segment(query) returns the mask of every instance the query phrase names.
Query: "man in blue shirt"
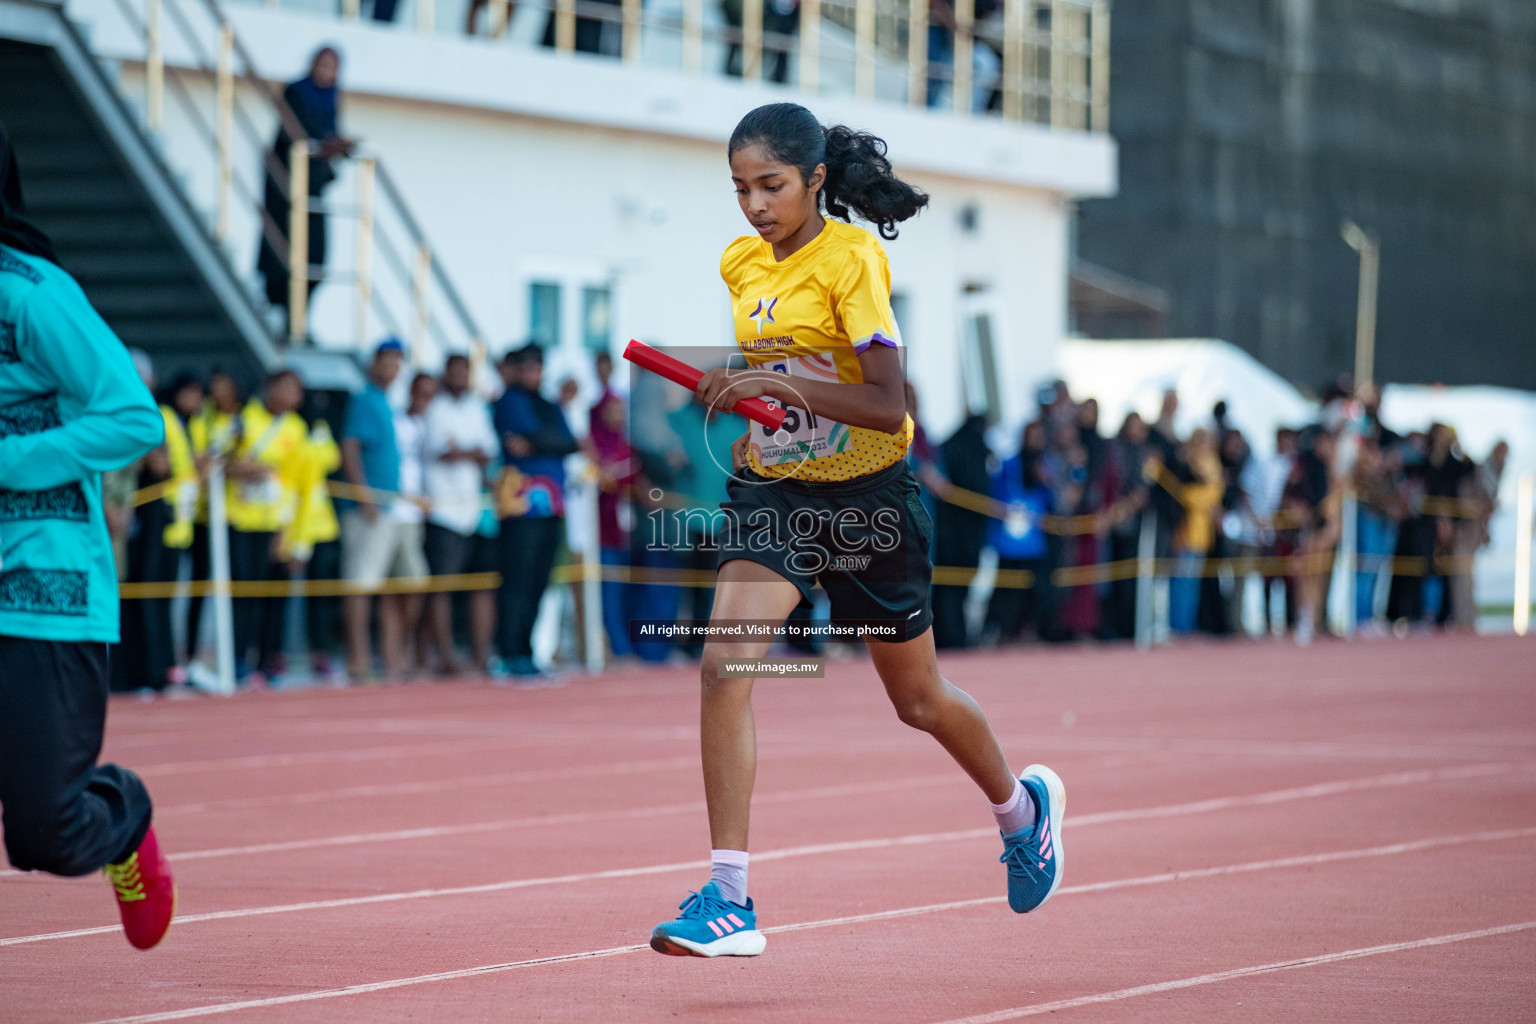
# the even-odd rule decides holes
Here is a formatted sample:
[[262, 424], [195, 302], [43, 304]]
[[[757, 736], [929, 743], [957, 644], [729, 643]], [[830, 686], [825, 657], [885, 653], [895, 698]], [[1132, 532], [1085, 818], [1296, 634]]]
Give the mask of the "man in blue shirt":
[[76, 282], [56, 264], [48, 239], [21, 217], [20, 182], [5, 130], [0, 126], [0, 797], [7, 854], [13, 867], [75, 877], [104, 869], [116, 892], [128, 940], [144, 950], [158, 943], [170, 926], [175, 904], [174, 882], [151, 825], [152, 802], [139, 776], [117, 765], [97, 763], [104, 733], [109, 677], [109, 646], [120, 640], [116, 566], [102, 508], [101, 473], [130, 463], [163, 443], [164, 421], [122, 344], [92, 308]]
[[[346, 596], [344, 609], [348, 648], [348, 673], [355, 680], [367, 679], [371, 673], [370, 629], [370, 595], [389, 577], [400, 555], [403, 539], [399, 523], [387, 512], [400, 483], [400, 458], [394, 426], [394, 415], [386, 393], [402, 369], [404, 350], [399, 339], [390, 338], [377, 345], [364, 390], [350, 399], [341, 438], [342, 471], [351, 486], [377, 491], [372, 500], [339, 502], [344, 577], [359, 591]], [[404, 632], [397, 603], [385, 601], [381, 607], [381, 634], [398, 640]]]
[[540, 394], [543, 371], [543, 351], [534, 343], [508, 353], [500, 366], [506, 390], [493, 407], [493, 423], [502, 444], [506, 468], [498, 493], [498, 513], [501, 518], [499, 548], [502, 582], [498, 597], [498, 635], [502, 656], [513, 675], [530, 676], [539, 674], [532, 657], [532, 630], [564, 533], [564, 458], [577, 450], [577, 444], [559, 408]]

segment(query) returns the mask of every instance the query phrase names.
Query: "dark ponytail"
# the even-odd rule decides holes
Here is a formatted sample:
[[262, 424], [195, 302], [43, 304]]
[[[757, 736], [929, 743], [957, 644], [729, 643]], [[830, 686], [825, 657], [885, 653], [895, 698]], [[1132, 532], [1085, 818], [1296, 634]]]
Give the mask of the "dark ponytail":
[[823, 127], [809, 110], [794, 103], [776, 103], [752, 109], [737, 125], [729, 141], [730, 154], [748, 145], [761, 145], [771, 159], [796, 166], [807, 181], [818, 164], [826, 164], [826, 177], [820, 195], [827, 214], [846, 221], [851, 213], [876, 226], [880, 236], [888, 241], [897, 238], [897, 224], [913, 217], [928, 204], [928, 195], [896, 177], [886, 154], [886, 142], [872, 134], [840, 126]]

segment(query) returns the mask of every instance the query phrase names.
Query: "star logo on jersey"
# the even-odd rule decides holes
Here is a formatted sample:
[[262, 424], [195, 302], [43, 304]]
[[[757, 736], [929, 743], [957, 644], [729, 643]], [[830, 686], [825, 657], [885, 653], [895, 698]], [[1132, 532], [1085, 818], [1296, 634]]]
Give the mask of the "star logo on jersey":
[[757, 333], [761, 336], [764, 323], [774, 323], [773, 310], [778, 300], [777, 297], [760, 299], [755, 310], [748, 318], [757, 325]]

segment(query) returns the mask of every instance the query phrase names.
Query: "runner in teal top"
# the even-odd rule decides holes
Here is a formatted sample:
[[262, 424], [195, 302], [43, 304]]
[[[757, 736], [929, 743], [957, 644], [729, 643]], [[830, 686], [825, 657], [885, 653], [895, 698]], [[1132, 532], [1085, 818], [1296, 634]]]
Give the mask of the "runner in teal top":
[[124, 347], [91, 306], [75, 281], [50, 261], [0, 245], [0, 634], [45, 640], [119, 642], [117, 578], [102, 510], [100, 473], [130, 463], [163, 442], [163, 419]]
[[120, 341], [92, 308], [78, 285], [60, 266], [49, 239], [23, 216], [21, 184], [4, 126], [0, 124], [0, 813], [7, 857], [15, 869], [75, 877], [102, 869], [113, 887], [128, 940], [140, 950], [155, 946], [169, 930], [176, 903], [175, 883], [152, 826], [152, 802], [140, 777], [119, 765], [98, 763], [105, 728], [110, 648], [119, 638], [117, 579], [101, 502], [101, 472], [126, 465], [163, 443], [165, 422]]

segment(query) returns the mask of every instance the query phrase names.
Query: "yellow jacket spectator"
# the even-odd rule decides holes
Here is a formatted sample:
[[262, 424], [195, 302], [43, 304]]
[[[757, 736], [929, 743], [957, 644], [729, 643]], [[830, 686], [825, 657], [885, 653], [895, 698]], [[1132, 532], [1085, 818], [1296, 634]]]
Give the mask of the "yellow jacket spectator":
[[1184, 507], [1185, 517], [1181, 533], [1182, 545], [1185, 551], [1208, 554], [1214, 545], [1216, 524], [1220, 515], [1224, 486], [1221, 466], [1210, 431], [1202, 428], [1195, 431], [1186, 445], [1186, 460], [1195, 479], [1184, 485], [1177, 496]]
[[199, 477], [190, 439], [178, 413], [171, 406], [161, 405], [160, 410], [165, 426], [166, 446], [170, 473], [163, 499], [171, 511], [171, 522], [164, 528], [163, 541], [166, 546], [175, 549], [186, 549], [191, 545], [193, 537], [193, 521], [200, 493]]
[[307, 429], [302, 419], [288, 407], [269, 408], [266, 399], [252, 399], [241, 413], [241, 440], [233, 455], [229, 474], [227, 508], [229, 523], [233, 529], [250, 532], [275, 532], [291, 524], [296, 514], [307, 454]]
[[[238, 386], [228, 374], [215, 372], [210, 381], [209, 400], [203, 408], [190, 418], [187, 429], [188, 439], [201, 476], [206, 477], [206, 464], [214, 458], [230, 454], [239, 443], [240, 437], [242, 397]], [[208, 523], [207, 495], [205, 490], [200, 496], [194, 519], [196, 524], [203, 526]], [[207, 578], [205, 570], [198, 578]]]
[[283, 552], [288, 558], [308, 562], [315, 545], [336, 540], [339, 536], [339, 524], [328, 487], [328, 477], [341, 466], [340, 449], [326, 420], [317, 420], [311, 429], [303, 449], [297, 486], [298, 500], [296, 515], [284, 531], [282, 542]]
[[[308, 429], [295, 411], [302, 403], [305, 392], [296, 372], [285, 370], [269, 376], [261, 397], [248, 402], [239, 417], [240, 440], [226, 466], [231, 576], [234, 581], [280, 583], [289, 579], [289, 562], [282, 549], [282, 532], [295, 520], [307, 461]], [[245, 679], [254, 671], [270, 678], [282, 673], [284, 598], [278, 593], [259, 597], [237, 597], [233, 602], [237, 679]]]

